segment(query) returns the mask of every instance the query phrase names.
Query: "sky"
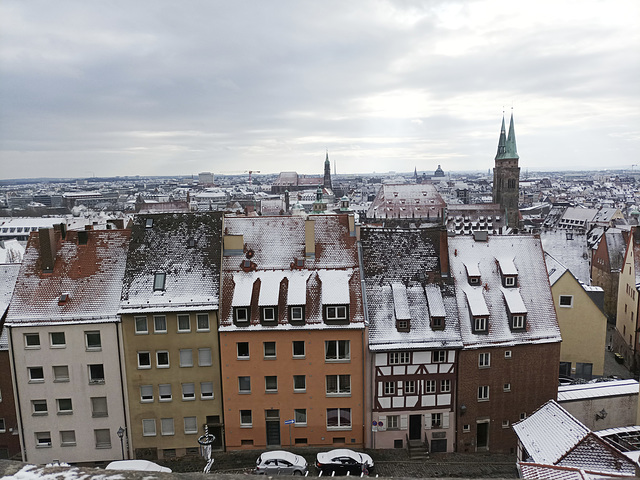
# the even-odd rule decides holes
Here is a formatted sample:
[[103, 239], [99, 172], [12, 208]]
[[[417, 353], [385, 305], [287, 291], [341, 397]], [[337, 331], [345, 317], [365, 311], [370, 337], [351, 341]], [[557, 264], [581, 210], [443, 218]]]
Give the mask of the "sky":
[[364, 0], [224, 0], [1, 0], [0, 5], [0, 179], [145, 175], [237, 174], [247, 171], [321, 174], [327, 152], [336, 173], [434, 171], [439, 164], [446, 171], [487, 171], [493, 167], [503, 113], [508, 121], [513, 112], [520, 165], [523, 170], [637, 169], [640, 162], [640, 4], [637, 0], [537, 0], [533, 2], [506, 0]]

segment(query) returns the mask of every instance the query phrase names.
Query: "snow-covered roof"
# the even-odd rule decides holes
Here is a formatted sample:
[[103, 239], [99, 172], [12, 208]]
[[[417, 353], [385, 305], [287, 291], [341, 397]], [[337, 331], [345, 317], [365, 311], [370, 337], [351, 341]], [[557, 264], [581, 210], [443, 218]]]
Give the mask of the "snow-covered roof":
[[502, 292], [508, 309], [511, 314], [527, 314], [527, 309], [521, 296], [519, 288], [502, 288]]
[[[455, 281], [462, 340], [467, 348], [495, 345], [508, 345], [526, 343], [540, 343], [559, 342], [561, 339], [540, 240], [534, 236], [513, 235], [509, 236], [489, 236], [487, 241], [479, 242], [468, 236], [449, 237], [449, 259], [451, 275]], [[518, 273], [518, 288], [504, 288], [496, 259], [506, 257], [513, 258], [514, 266]], [[516, 310], [526, 310], [526, 329], [512, 331], [505, 302], [506, 297], [511, 302]], [[488, 333], [473, 333], [470, 308], [475, 316], [489, 315]], [[482, 286], [469, 286], [466, 267], [477, 262], [481, 275]], [[517, 299], [516, 293], [507, 293], [505, 298], [505, 291], [518, 292], [522, 300]]]
[[609, 263], [611, 271], [620, 271], [623, 263], [627, 245], [623, 232], [617, 228], [609, 228], [604, 234], [609, 258]]
[[[171, 309], [176, 310], [196, 306], [207, 308], [217, 308], [219, 295], [219, 273], [221, 242], [221, 231], [222, 215], [215, 212], [205, 213], [178, 213], [170, 214], [138, 215], [132, 228], [132, 238], [128, 254], [127, 264], [122, 291], [121, 313], [144, 309]], [[164, 289], [154, 290], [154, 278], [156, 273], [166, 274]]]
[[[56, 231], [54, 244], [56, 252], [52, 273], [43, 273], [41, 261], [39, 232], [32, 234], [27, 247], [7, 316], [7, 325], [50, 324], [76, 321], [80, 322], [111, 321], [116, 320], [130, 236], [130, 230], [92, 230], [84, 232], [69, 231], [62, 240], [60, 231]], [[86, 236], [86, 244], [79, 240], [80, 233]], [[61, 294], [68, 294], [66, 301], [60, 301]]]
[[386, 218], [425, 218], [429, 217], [435, 219], [440, 216], [442, 218], [446, 204], [434, 186], [430, 184], [383, 184], [379, 190], [367, 213], [367, 217]]
[[573, 385], [563, 385], [558, 387], [558, 402], [564, 402], [613, 396], [628, 395], [638, 395], [639, 391], [639, 383], [632, 379], [626, 379], [624, 380], [615, 380], [604, 382], [592, 383]]
[[568, 268], [578, 280], [586, 284], [590, 284], [590, 255], [586, 235], [575, 232], [568, 232], [565, 230], [545, 230], [540, 235], [544, 251], [550, 254], [559, 262]]

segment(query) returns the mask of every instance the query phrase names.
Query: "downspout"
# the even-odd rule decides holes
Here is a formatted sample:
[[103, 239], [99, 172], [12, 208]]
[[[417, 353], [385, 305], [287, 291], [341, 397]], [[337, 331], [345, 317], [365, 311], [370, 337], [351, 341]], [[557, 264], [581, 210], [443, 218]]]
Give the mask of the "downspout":
[[128, 403], [126, 400], [125, 392], [126, 384], [125, 380], [127, 372], [123, 371], [124, 365], [122, 360], [121, 338], [120, 331], [122, 323], [121, 322], [121, 317], [119, 317], [119, 322], [114, 323], [116, 333], [118, 349], [118, 356], [120, 372], [121, 392], [124, 417], [124, 423], [127, 445], [127, 459], [131, 459], [131, 448], [132, 444], [131, 439], [131, 432], [128, 428], [128, 421], [129, 416]]
[[367, 425], [371, 423], [371, 417], [367, 417], [367, 412], [371, 413], [371, 409], [366, 409], [367, 392], [370, 387], [370, 377], [365, 376], [366, 370], [366, 364], [368, 360], [367, 353], [367, 347], [365, 343], [366, 338], [364, 333], [367, 333], [369, 323], [367, 297], [366, 292], [363, 265], [363, 257], [361, 241], [359, 239], [357, 242], [361, 289], [364, 320], [364, 327], [361, 334], [362, 336], [362, 376], [364, 384], [363, 387], [363, 427], [363, 441], [366, 439]]
[[16, 367], [14, 353], [15, 351], [13, 343], [12, 328], [9, 326], [8, 331], [11, 355], [12, 375], [14, 396], [18, 417], [18, 431], [20, 440], [22, 461], [27, 462], [25, 441], [23, 431], [22, 409], [21, 408], [19, 392], [17, 385]]

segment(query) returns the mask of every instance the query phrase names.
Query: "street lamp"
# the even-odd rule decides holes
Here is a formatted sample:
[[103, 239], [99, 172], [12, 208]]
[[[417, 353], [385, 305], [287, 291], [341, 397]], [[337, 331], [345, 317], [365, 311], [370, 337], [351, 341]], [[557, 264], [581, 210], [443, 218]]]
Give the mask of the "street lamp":
[[121, 426], [120, 426], [117, 432], [117, 434], [120, 439], [122, 455], [122, 460], [126, 459], [125, 458], [124, 453], [123, 438], [125, 431], [125, 429]]

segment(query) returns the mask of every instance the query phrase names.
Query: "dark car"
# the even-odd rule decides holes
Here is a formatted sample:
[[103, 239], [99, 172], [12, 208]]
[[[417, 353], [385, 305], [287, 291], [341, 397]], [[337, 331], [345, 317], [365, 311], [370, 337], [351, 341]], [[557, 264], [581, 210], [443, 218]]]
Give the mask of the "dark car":
[[371, 457], [364, 453], [358, 452], [348, 449], [335, 449], [328, 452], [321, 452], [317, 454], [316, 462], [316, 466], [324, 475], [334, 473], [337, 475], [345, 475], [348, 473], [351, 475], [359, 475], [364, 472], [366, 474], [370, 473], [373, 469], [374, 463]]

